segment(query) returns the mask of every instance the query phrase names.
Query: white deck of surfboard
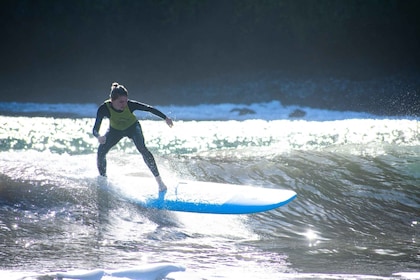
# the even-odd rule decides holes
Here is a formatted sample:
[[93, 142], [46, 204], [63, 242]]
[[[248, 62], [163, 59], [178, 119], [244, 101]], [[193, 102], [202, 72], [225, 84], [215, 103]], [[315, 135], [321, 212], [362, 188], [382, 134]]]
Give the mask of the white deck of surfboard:
[[176, 211], [203, 213], [224, 214], [247, 214], [261, 212], [271, 210], [287, 204], [296, 197], [296, 193], [291, 190], [285, 190], [242, 185], [194, 181], [166, 181], [168, 189], [166, 192], [158, 192], [158, 188], [157, 184], [153, 178], [143, 178], [126, 176], [125, 178], [110, 185], [120, 194], [127, 199], [143, 207]]

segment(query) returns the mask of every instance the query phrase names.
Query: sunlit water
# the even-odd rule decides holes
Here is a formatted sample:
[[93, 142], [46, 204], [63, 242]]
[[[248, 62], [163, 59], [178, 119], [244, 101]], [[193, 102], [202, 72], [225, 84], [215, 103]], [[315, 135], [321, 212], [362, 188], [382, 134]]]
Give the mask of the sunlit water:
[[[299, 196], [286, 206], [267, 212], [250, 215], [219, 215], [184, 213], [142, 209], [103, 188], [104, 181], [97, 176], [96, 161], [97, 140], [91, 136], [93, 118], [3, 117], [0, 129], [0, 273], [2, 279], [15, 279], [25, 276], [54, 271], [103, 268], [114, 269], [131, 267], [149, 263], [171, 262], [184, 265], [188, 270], [168, 275], [174, 279], [383, 279], [409, 277], [415, 274], [395, 274], [403, 272], [420, 272], [420, 151], [419, 124], [418, 120], [354, 119], [334, 121], [247, 120], [241, 121], [177, 121], [172, 129], [157, 121], [141, 121], [148, 146], [155, 156], [163, 177], [251, 185], [262, 187], [294, 190]], [[132, 179], [130, 187], [141, 189], [142, 178], [152, 176], [132, 144], [127, 138], [108, 154], [109, 180], [118, 186], [129, 175]]]

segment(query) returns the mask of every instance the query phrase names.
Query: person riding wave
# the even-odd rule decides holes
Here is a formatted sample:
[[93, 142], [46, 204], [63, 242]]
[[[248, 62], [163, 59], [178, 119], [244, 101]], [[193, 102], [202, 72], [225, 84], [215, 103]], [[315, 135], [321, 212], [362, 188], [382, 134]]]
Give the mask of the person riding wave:
[[[133, 100], [128, 99], [128, 91], [124, 86], [114, 82], [111, 87], [110, 95], [110, 99], [106, 101], [98, 107], [95, 123], [93, 129], [93, 135], [98, 139], [99, 145], [97, 153], [97, 166], [101, 176], [106, 176], [106, 169], [107, 165], [106, 156], [110, 149], [114, 146], [124, 137], [128, 137], [132, 139], [137, 149], [141, 154], [146, 164], [154, 176], [159, 186], [159, 191], [165, 191], [167, 188], [160, 176], [154, 157], [145, 145], [145, 142], [141, 126], [137, 118], [133, 113], [136, 110], [147, 111], [165, 120], [169, 127], [173, 126], [172, 120], [159, 110], [149, 105]], [[105, 135], [100, 135], [99, 131], [102, 121], [106, 116], [110, 121], [110, 125]]]

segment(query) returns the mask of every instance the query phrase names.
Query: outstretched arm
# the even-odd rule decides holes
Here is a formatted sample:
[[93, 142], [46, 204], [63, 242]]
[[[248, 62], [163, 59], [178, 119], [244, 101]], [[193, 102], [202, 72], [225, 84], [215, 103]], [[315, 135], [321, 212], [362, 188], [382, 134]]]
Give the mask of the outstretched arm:
[[135, 110], [147, 111], [165, 120], [168, 126], [171, 127], [173, 126], [173, 121], [162, 112], [159, 110], [147, 104], [142, 103], [137, 101], [131, 100], [129, 100], [128, 103], [129, 108], [132, 113]]

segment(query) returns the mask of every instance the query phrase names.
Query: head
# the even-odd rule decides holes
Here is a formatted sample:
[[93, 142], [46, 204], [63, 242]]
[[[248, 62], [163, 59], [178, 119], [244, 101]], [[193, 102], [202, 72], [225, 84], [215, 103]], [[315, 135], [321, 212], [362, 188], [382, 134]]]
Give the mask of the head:
[[126, 88], [124, 86], [114, 82], [111, 87], [110, 96], [111, 101], [113, 108], [117, 109], [118, 110], [124, 110], [127, 105], [128, 97], [128, 92]]

